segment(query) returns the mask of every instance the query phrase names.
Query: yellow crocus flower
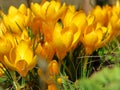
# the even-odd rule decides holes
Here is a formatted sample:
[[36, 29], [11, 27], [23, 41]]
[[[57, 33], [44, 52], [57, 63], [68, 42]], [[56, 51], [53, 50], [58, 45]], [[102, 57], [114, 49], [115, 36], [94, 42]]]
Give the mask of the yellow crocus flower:
[[58, 75], [59, 75], [59, 68], [58, 64], [56, 60], [54, 60], [50, 62], [48, 66], [48, 69], [49, 75], [51, 78], [52, 81], [53, 79], [53, 83], [48, 83], [48, 90], [57, 90], [56, 85], [54, 82], [55, 81], [55, 77], [53, 76]]
[[110, 23], [112, 27], [115, 34], [118, 34], [120, 30], [120, 17], [119, 19], [120, 13], [120, 7], [118, 6], [113, 6], [112, 10], [112, 14], [110, 20], [109, 21], [109, 25]]
[[119, 15], [116, 14], [118, 13], [113, 12], [109, 22], [111, 25], [115, 34], [119, 34], [120, 30], [120, 20]]
[[[94, 48], [97, 41], [98, 41], [98, 37], [95, 31], [94, 30], [90, 30], [92, 31], [86, 32], [89, 30], [85, 30], [87, 31], [82, 35], [84, 35], [82, 41], [85, 46], [86, 50], [87, 55], [88, 54], [91, 54]], [[91, 29], [92, 29], [92, 27], [88, 27]]]
[[104, 6], [102, 9], [100, 6], [96, 6], [91, 12], [91, 14], [95, 16], [95, 22], [97, 23], [98, 22], [103, 25], [106, 26], [108, 25], [109, 19], [111, 14], [111, 10], [112, 10], [110, 6]]
[[[83, 43], [85, 47], [86, 51], [86, 55], [88, 55], [92, 54], [92, 52], [106, 44], [113, 36], [113, 34], [111, 26], [109, 25], [106, 27], [103, 26], [99, 23], [95, 24], [97, 23], [94, 23], [94, 19], [91, 15], [91, 18], [90, 15], [88, 20], [88, 27], [87, 25], [84, 31], [82, 37], [81, 35], [81, 40]], [[91, 20], [93, 21], [89, 21], [89, 20]]]
[[57, 20], [65, 13], [66, 9], [66, 5], [65, 4], [61, 5], [61, 3], [53, 0], [52, 1], [48, 2], [50, 1], [45, 1], [44, 3], [40, 4], [35, 3], [31, 3], [31, 8], [34, 14], [39, 17], [46, 21], [49, 21], [47, 22], [52, 21], [53, 22]]
[[62, 27], [58, 22], [55, 26], [55, 28], [53, 34], [53, 45], [55, 49], [57, 55], [59, 59], [63, 59], [66, 55], [67, 52], [70, 47], [71, 43], [72, 45], [73, 37], [73, 32], [71, 28], [68, 28], [62, 29]]
[[27, 42], [23, 41], [22, 41], [14, 48], [12, 48], [10, 52], [8, 58], [5, 54], [4, 59], [5, 65], [9, 68], [13, 70], [16, 70], [21, 76], [25, 77], [27, 75], [28, 71], [34, 68], [36, 64], [37, 60], [37, 59], [36, 55], [35, 57], [32, 50]]
[[48, 86], [48, 90], [57, 90], [56, 84], [49, 84]]
[[52, 60], [49, 64], [48, 66], [48, 70], [49, 74], [55, 76], [53, 75], [58, 75], [59, 73], [59, 68], [58, 64], [56, 60]]
[[21, 33], [25, 26], [27, 26], [30, 22], [31, 17], [32, 15], [30, 9], [29, 9], [23, 4], [22, 3], [18, 9], [13, 6], [10, 6], [9, 11], [8, 9], [8, 14], [3, 16], [3, 20], [6, 26], [11, 32], [19, 34], [20, 33]]
[[[55, 60], [53, 60], [49, 62], [46, 67], [42, 68], [41, 67], [38, 69], [38, 73], [42, 80], [49, 85], [50, 84], [55, 84], [56, 79], [56, 75], [59, 75], [60, 71], [59, 73], [59, 69], [58, 62]], [[43, 63], [46, 61], [42, 61]], [[42, 63], [41, 62], [41, 64], [42, 64]]]
[[112, 9], [112, 14], [110, 20], [109, 19], [109, 24], [111, 24], [114, 34], [116, 35], [118, 40], [120, 40], [120, 33], [119, 35], [120, 31], [120, 17], [119, 19], [120, 14], [120, 10], [119, 1], [117, 0], [116, 3], [115, 7], [114, 5]]
[[[40, 33], [44, 33], [45, 40], [50, 43], [52, 42], [53, 32], [54, 26], [56, 22], [64, 16], [66, 10], [66, 6], [65, 4], [61, 5], [61, 3], [57, 1], [51, 0], [53, 1], [45, 1], [45, 2], [40, 4], [36, 3], [31, 3], [31, 8], [35, 16], [31, 24], [33, 31], [34, 32], [36, 33], [37, 30], [37, 33], [39, 29], [40, 31]], [[34, 24], [35, 22], [36, 24], [36, 25]]]
[[82, 11], [75, 12], [77, 11], [75, 11], [75, 7], [71, 6], [69, 6], [65, 15], [61, 20], [61, 22], [56, 23], [56, 24], [53, 31], [53, 45], [55, 49], [57, 55], [59, 59], [63, 59], [66, 55], [67, 52], [71, 50], [72, 47], [72, 49], [76, 48], [77, 45], [79, 41], [79, 39], [81, 35], [82, 31], [84, 28], [87, 22], [86, 20], [86, 16], [84, 12]]
[[115, 14], [120, 15], [120, 6], [113, 6], [112, 9], [112, 13], [117, 13]]
[[66, 13], [63, 19], [62, 18], [63, 28], [69, 28], [67, 27], [72, 28], [70, 29], [74, 32], [73, 39], [71, 47], [74, 48], [75, 48], [79, 41], [80, 36], [83, 31], [85, 26], [87, 22], [86, 20], [86, 16], [84, 12], [82, 10], [78, 11], [75, 11], [75, 7], [70, 5], [68, 8]]

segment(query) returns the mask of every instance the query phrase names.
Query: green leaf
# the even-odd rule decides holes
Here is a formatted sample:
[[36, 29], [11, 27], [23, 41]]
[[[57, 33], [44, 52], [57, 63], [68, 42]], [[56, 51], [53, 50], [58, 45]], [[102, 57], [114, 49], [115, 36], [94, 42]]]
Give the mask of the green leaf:
[[112, 68], [105, 68], [102, 70], [93, 74], [90, 78], [86, 78], [78, 80], [77, 85], [76, 83], [76, 87], [80, 89], [81, 90], [120, 90], [120, 75], [119, 77], [120, 73], [120, 67], [113, 67], [115, 68], [110, 69]]

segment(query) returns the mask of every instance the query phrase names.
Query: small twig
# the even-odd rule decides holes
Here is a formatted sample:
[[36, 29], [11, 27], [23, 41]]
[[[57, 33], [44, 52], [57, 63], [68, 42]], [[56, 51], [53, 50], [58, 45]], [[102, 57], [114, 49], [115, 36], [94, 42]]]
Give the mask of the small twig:
[[26, 0], [28, 8], [30, 8], [30, 0]]
[[[80, 56], [82, 57], [77, 57], [78, 59], [87, 58], [92, 58], [103, 57], [103, 56]], [[103, 55], [105, 56], [107, 55]]]

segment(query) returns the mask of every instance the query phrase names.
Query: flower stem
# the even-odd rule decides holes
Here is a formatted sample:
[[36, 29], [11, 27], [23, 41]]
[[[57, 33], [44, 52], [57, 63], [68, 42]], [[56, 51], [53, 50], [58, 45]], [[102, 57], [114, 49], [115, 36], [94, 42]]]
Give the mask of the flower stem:
[[83, 67], [83, 77], [86, 77], [87, 73], [86, 75], [87, 71], [87, 67], [88, 61], [88, 57], [85, 57]]
[[12, 75], [13, 83], [13, 84], [15, 88], [15, 90], [21, 90], [20, 87], [19, 83], [17, 82], [16, 73], [15, 71], [10, 71], [11, 77]]

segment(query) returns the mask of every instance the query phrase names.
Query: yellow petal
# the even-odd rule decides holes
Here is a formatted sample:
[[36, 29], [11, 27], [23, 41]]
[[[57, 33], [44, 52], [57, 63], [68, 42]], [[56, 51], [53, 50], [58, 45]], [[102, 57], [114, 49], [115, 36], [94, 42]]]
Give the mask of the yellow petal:
[[59, 60], [63, 60], [63, 58], [67, 55], [67, 51], [65, 50], [63, 51], [57, 51], [56, 54]]
[[58, 64], [56, 60], [54, 60], [50, 62], [48, 66], [49, 71], [50, 75], [58, 75], [59, 73], [59, 69]]
[[86, 14], [82, 11], [80, 11], [75, 14], [74, 15], [73, 19], [72, 17], [72, 22], [70, 23], [74, 23], [76, 26], [81, 27], [86, 23]]
[[21, 72], [27, 69], [27, 65], [28, 65], [26, 61], [24, 60], [21, 60], [17, 61], [15, 65], [17, 66], [15, 66], [18, 72]]
[[27, 9], [25, 5], [23, 4], [21, 4], [18, 10], [23, 14], [25, 14], [26, 16]]
[[34, 68], [36, 66], [37, 62], [37, 56], [36, 55], [31, 59], [33, 60], [29, 63], [28, 68], [28, 70], [30, 70]]
[[13, 7], [15, 6], [10, 6], [9, 11], [8, 9], [8, 14], [12, 16], [14, 16], [17, 12], [17, 8]]
[[62, 38], [61, 34], [62, 26], [61, 25], [57, 23], [55, 29], [53, 33], [53, 43], [56, 50], [62, 52], [64, 50], [66, 50], [66, 47], [63, 42], [61, 36]]
[[95, 19], [95, 17], [91, 15], [88, 15], [87, 19], [88, 25], [88, 26], [93, 24], [93, 23]]
[[89, 46], [89, 47], [93, 48], [98, 39], [98, 37], [94, 30], [90, 32], [86, 34], [85, 34], [84, 38], [85, 42], [85, 45]]
[[[12, 46], [10, 41], [8, 40], [0, 39], [1, 44], [0, 45], [0, 54], [5, 54], [9, 53], [10, 50]], [[5, 38], [5, 37], [4, 36], [4, 38]]]
[[56, 85], [55, 84], [52, 84], [48, 85], [48, 90], [57, 90]]
[[8, 60], [7, 56], [4, 56], [4, 62], [7, 67], [13, 70], [16, 70], [15, 65], [14, 67], [14, 63], [12, 63]]
[[[62, 37], [61, 35], [62, 41], [66, 47], [67, 48], [69, 48], [72, 43], [73, 39], [73, 34], [72, 30], [68, 29], [70, 28], [65, 28], [61, 33]], [[65, 30], [66, 29], [68, 30]]]
[[69, 26], [69, 25], [71, 22], [74, 15], [74, 13], [69, 10], [68, 10], [63, 20], [64, 24], [64, 26]]
[[42, 16], [40, 15], [41, 9], [40, 10], [41, 6], [37, 3], [31, 3], [31, 8], [34, 14], [38, 16]]

